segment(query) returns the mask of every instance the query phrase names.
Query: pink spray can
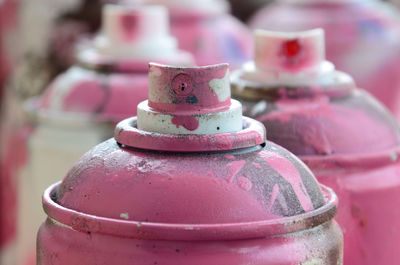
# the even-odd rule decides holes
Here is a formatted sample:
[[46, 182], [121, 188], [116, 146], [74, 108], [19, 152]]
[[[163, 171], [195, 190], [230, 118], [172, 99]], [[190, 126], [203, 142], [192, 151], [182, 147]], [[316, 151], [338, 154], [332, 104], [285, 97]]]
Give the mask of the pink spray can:
[[178, 265], [205, 265], [324, 264], [334, 265], [342, 263], [342, 235], [339, 227], [333, 219], [338, 198], [330, 189], [320, 186], [309, 169], [297, 158], [286, 150], [266, 140], [265, 127], [259, 122], [242, 116], [242, 106], [237, 100], [231, 100], [228, 63], [196, 68], [178, 68], [150, 63], [148, 100], [138, 104], [137, 117], [126, 119], [117, 125], [114, 138], [100, 144], [84, 155], [69, 171], [64, 180], [49, 187], [45, 192], [43, 199], [44, 209], [48, 216], [38, 232], [38, 265], [94, 264], [139, 265], [151, 264]]
[[167, 6], [170, 12], [171, 22], [171, 33], [179, 39], [179, 47], [184, 50], [188, 51], [194, 55], [198, 65], [206, 65], [224, 62], [228, 62], [232, 68], [238, 67], [243, 63], [249, 60], [251, 56], [252, 44], [251, 34], [244, 24], [229, 14], [230, 7], [228, 1], [222, 0], [142, 0], [143, 3], [152, 4], [161, 4]]
[[398, 158], [400, 147], [400, 131], [388, 110], [366, 92], [358, 89], [350, 76], [342, 72], [336, 71], [333, 64], [325, 60], [323, 31], [319, 28], [311, 31], [292, 33], [285, 33], [262, 31], [255, 31], [255, 59], [233, 74], [233, 94], [242, 100], [246, 114], [266, 124], [269, 139], [298, 155], [311, 169], [321, 183], [333, 188], [338, 195], [340, 202], [337, 219], [344, 232], [344, 264], [359, 265], [379, 264], [392, 265], [398, 264], [400, 260], [400, 230], [398, 226], [400, 222], [400, 163]]
[[388, 4], [380, 0], [279, 0], [259, 11], [251, 21], [251, 28], [284, 31], [297, 31], [308, 30], [320, 27], [326, 31], [326, 43], [327, 59], [333, 62], [338, 69], [353, 76], [357, 84], [371, 93], [379, 100], [384, 103], [395, 116], [400, 120], [400, 77], [399, 73], [400, 63], [400, 13]]
[[90, 148], [113, 135], [114, 124], [136, 112], [137, 104], [147, 98], [147, 81], [148, 61], [155, 60], [178, 65], [193, 65], [193, 58], [189, 53], [178, 50], [176, 39], [169, 35], [169, 20], [167, 8], [160, 6], [132, 7], [113, 5], [108, 5], [104, 8], [102, 30], [92, 41], [81, 48], [77, 56], [77, 63], [55, 79], [41, 96], [28, 100], [25, 105], [27, 112], [35, 122], [35, 128], [26, 142], [28, 149], [28, 163], [20, 175], [19, 210], [19, 227], [18, 256], [25, 260], [35, 261], [35, 243], [36, 233], [44, 216], [41, 210], [40, 198], [46, 187], [59, 179], [76, 160]]

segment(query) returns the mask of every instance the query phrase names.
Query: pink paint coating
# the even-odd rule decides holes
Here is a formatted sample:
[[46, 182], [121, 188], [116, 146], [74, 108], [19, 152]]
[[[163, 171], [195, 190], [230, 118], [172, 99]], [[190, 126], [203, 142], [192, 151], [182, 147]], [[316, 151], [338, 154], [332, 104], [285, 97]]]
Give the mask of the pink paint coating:
[[176, 116], [172, 119], [172, 123], [176, 125], [177, 128], [181, 126], [187, 129], [188, 130], [192, 131], [196, 130], [199, 126], [199, 122], [196, 118], [192, 117], [182, 117]]
[[[123, 265], [131, 263], [133, 258], [139, 264], [186, 264], [200, 265], [204, 264], [217, 265], [225, 263], [239, 265], [244, 263], [257, 265], [268, 264], [282, 264], [287, 265], [296, 264], [300, 261], [316, 260], [330, 264], [336, 264], [341, 259], [340, 232], [337, 224], [317, 226], [321, 222], [320, 213], [334, 208], [335, 200], [333, 196], [327, 192], [327, 206], [322, 207], [319, 211], [304, 216], [309, 222], [313, 222], [316, 227], [308, 233], [303, 233], [304, 224], [298, 222], [294, 219], [288, 218], [279, 222], [267, 222], [220, 225], [192, 225], [141, 223], [103, 218], [78, 213], [67, 209], [53, 202], [49, 195], [54, 191], [53, 187], [45, 193], [45, 208], [49, 215], [59, 222], [68, 225], [74, 224], [75, 230], [56, 225], [50, 222], [43, 224], [38, 234], [39, 250], [39, 264], [51, 264], [55, 262], [60, 265], [83, 262], [88, 265], [95, 264], [99, 261]], [[282, 231], [280, 236], [269, 236], [277, 231]], [[248, 236], [248, 239], [232, 240], [233, 239]], [[291, 235], [284, 231], [293, 231]], [[64, 250], [68, 244], [69, 251]], [[315, 250], [311, 255], [309, 249]], [[96, 227], [102, 230], [91, 230]], [[82, 250], [87, 254], [82, 256]]]
[[[229, 223], [275, 219], [284, 216], [290, 216], [311, 211], [323, 205], [322, 195], [310, 171], [298, 168], [301, 164], [292, 157], [288, 157], [286, 151], [279, 155], [271, 149], [272, 145], [268, 144], [268, 148], [253, 152], [234, 155], [236, 163], [229, 159], [227, 160], [218, 153], [206, 156], [190, 153], [184, 155], [164, 153], [147, 153], [126, 148], [120, 149], [114, 139], [98, 146], [82, 158], [64, 179], [57, 194], [57, 202], [64, 207], [84, 213], [110, 218], [121, 219], [120, 215], [126, 212], [130, 220], [141, 222], [198, 224]], [[268, 180], [281, 187], [276, 201], [270, 201]], [[252, 184], [252, 189], [246, 192], [237, 181], [239, 177], [246, 177]], [[263, 169], [252, 166], [252, 161], [258, 161]], [[101, 182], [93, 183], [97, 177], [104, 175]], [[303, 184], [303, 191], [299, 194], [297, 188]], [[294, 163], [293, 168], [286, 170], [287, 165]], [[104, 163], [104, 168], [96, 165]], [[181, 203], [183, 197], [185, 202]]]
[[370, 0], [366, 1], [313, 1], [301, 0], [292, 2], [286, 1], [278, 1], [259, 11], [252, 19], [250, 24], [252, 28], [285, 31], [297, 31], [308, 30], [320, 27], [324, 29], [326, 34], [326, 43], [327, 59], [333, 62], [337, 68], [350, 74], [354, 77], [359, 87], [368, 91], [381, 101], [399, 118], [400, 108], [399, 94], [400, 80], [398, 73], [400, 58], [400, 25], [398, 11], [391, 8], [381, 1]]
[[377, 264], [377, 262], [384, 264], [397, 264], [398, 252], [397, 242], [400, 237], [400, 233], [396, 228], [400, 218], [400, 214], [396, 207], [400, 202], [400, 164], [398, 158], [400, 153], [398, 148], [368, 155], [323, 157], [306, 157], [302, 158], [313, 170], [321, 182], [332, 187], [340, 195], [340, 204], [337, 219], [344, 229], [345, 250], [350, 251], [351, 255], [345, 255], [346, 262], [353, 264]]
[[[225, 78], [229, 72], [229, 68], [228, 64], [223, 64], [203, 67], [185, 68], [180, 68], [154, 64], [150, 64], [149, 73], [149, 97], [148, 106], [156, 110], [171, 114], [179, 114], [183, 112], [185, 115], [217, 112], [229, 109], [231, 104], [229, 86], [229, 78]], [[221, 84], [217, 88], [223, 92], [227, 90], [225, 99], [220, 99], [216, 90], [211, 87], [210, 82], [221, 78]]]
[[266, 136], [265, 128], [258, 122], [243, 117], [243, 130], [233, 133], [221, 133], [210, 135], [198, 135], [200, 134], [182, 136], [178, 134], [163, 134], [143, 131], [137, 128], [137, 117], [125, 120], [124, 120], [117, 124], [114, 137], [120, 143], [124, 145], [143, 149], [184, 152], [217, 151], [239, 149], [257, 146], [265, 142]]
[[[378, 107], [377, 103], [367, 95], [363, 93], [355, 93], [354, 98], [349, 98], [341, 104], [332, 104], [328, 96], [318, 95], [314, 97], [299, 99], [282, 99], [275, 102], [277, 109], [267, 112], [263, 115], [258, 116], [257, 119], [266, 125], [269, 137], [280, 143], [287, 148], [300, 155], [321, 155], [350, 154], [371, 153], [389, 149], [395, 147], [399, 144], [399, 131], [386, 111], [379, 109], [371, 109], [369, 102], [373, 103], [373, 106]], [[359, 104], [361, 108], [356, 108], [352, 106], [353, 102]], [[354, 121], [358, 121], [356, 125]]]

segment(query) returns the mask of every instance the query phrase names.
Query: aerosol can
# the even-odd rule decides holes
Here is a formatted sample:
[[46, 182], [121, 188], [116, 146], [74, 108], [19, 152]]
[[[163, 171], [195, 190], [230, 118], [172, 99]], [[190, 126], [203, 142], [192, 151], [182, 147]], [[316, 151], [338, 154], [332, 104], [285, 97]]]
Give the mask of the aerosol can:
[[392, 265], [397, 264], [400, 259], [400, 246], [396, 243], [400, 238], [400, 231], [397, 227], [400, 222], [400, 210], [397, 206], [400, 202], [400, 164], [398, 158], [400, 142], [400, 131], [389, 111], [365, 91], [358, 89], [350, 76], [335, 69], [334, 65], [325, 59], [323, 30], [319, 29], [294, 33], [259, 31], [255, 32], [255, 60], [245, 65], [232, 75], [234, 95], [243, 101], [246, 114], [262, 122], [267, 128], [269, 140], [283, 146], [301, 158], [311, 169], [321, 183], [333, 188], [338, 195], [340, 203], [337, 220], [344, 233], [344, 263], [355, 265], [379, 264]]
[[151, 63], [149, 70], [149, 98], [138, 105], [137, 117], [126, 119], [117, 125], [114, 138], [100, 144], [84, 155], [69, 171], [64, 180], [49, 187], [43, 197], [44, 208], [48, 217], [38, 232], [38, 264], [87, 264], [136, 264], [213, 265], [230, 264], [234, 265], [295, 264], [342, 264], [342, 238], [340, 229], [332, 219], [335, 215], [337, 198], [330, 189], [320, 186], [309, 169], [297, 158], [285, 149], [266, 140], [265, 128], [261, 123], [243, 116], [241, 103], [230, 98], [229, 66], [225, 64], [194, 68], [179, 68]]

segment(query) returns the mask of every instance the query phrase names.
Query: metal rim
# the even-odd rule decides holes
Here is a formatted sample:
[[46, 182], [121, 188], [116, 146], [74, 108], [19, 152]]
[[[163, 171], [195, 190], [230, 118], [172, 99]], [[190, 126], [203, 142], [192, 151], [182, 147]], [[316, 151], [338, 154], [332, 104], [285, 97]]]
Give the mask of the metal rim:
[[114, 136], [117, 142], [123, 145], [142, 149], [164, 151], [187, 152], [215, 151], [232, 150], [257, 146], [266, 142], [266, 128], [259, 122], [243, 116], [243, 130], [233, 133], [222, 133], [206, 135], [194, 134], [190, 135], [174, 134], [165, 134], [142, 131], [137, 128], [137, 118], [134, 117], [120, 122], [116, 127]]
[[61, 182], [59, 182], [49, 187], [45, 192], [43, 196], [43, 204], [44, 210], [50, 219], [54, 220], [62, 225], [79, 232], [90, 233], [96, 233], [126, 238], [132, 238], [150, 240], [177, 240], [186, 241], [193, 240], [197, 241], [208, 240], [235, 240], [260, 238], [279, 235], [296, 232], [312, 228], [320, 225], [331, 220], [335, 216], [337, 209], [338, 199], [335, 193], [330, 189], [321, 185], [326, 201], [325, 205], [313, 211], [303, 214], [291, 217], [285, 217], [273, 220], [237, 223], [215, 224], [179, 224], [157, 223], [128, 221], [109, 218], [100, 217], [79, 212], [66, 208], [56, 203], [53, 199]]

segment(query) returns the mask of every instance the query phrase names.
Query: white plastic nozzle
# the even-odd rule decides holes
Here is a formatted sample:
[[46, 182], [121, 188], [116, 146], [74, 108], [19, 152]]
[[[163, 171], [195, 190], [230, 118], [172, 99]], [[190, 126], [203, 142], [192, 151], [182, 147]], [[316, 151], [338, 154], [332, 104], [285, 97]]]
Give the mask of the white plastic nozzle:
[[315, 67], [319, 67], [320, 64], [325, 61], [325, 49], [324, 32], [321, 28], [307, 31], [286, 33], [287, 32], [278, 32], [259, 30], [255, 30], [255, 55], [254, 57], [256, 68], [266, 71], [291, 72], [300, 72]]
[[103, 11], [103, 24], [102, 33], [112, 42], [118, 44], [123, 44], [139, 39], [147, 39], [155, 37], [159, 37], [168, 36], [169, 32], [169, 23], [168, 12], [166, 8], [161, 6], [152, 6], [140, 7], [130, 6], [106, 5]]
[[325, 59], [325, 45], [324, 32], [321, 28], [312, 30], [299, 32], [278, 32], [258, 30], [254, 33], [255, 41], [255, 50], [254, 61], [246, 63], [241, 69], [232, 75], [232, 79], [236, 82], [241, 82], [241, 86], [246, 86], [247, 82], [253, 85], [261, 86], [266, 89], [280, 86], [301, 87], [317, 86], [324, 87], [343, 86], [350, 87], [354, 87], [354, 81], [349, 75], [335, 70], [335, 66], [330, 62]]
[[169, 35], [169, 19], [167, 7], [159, 6], [139, 6], [133, 5], [129, 6], [121, 5], [106, 5], [103, 10], [103, 23], [101, 33], [95, 40], [95, 46], [102, 54], [107, 55], [121, 57], [129, 56], [142, 57], [170, 52], [171, 49], [176, 49], [177, 43], [175, 39]]
[[243, 128], [242, 107], [239, 101], [231, 99], [229, 75], [229, 64], [223, 64], [200, 67], [183, 68], [156, 64], [151, 63], [149, 67], [149, 100], [138, 104], [137, 123], [139, 129], [151, 132], [179, 134], [206, 134], [227, 133], [238, 132]]

